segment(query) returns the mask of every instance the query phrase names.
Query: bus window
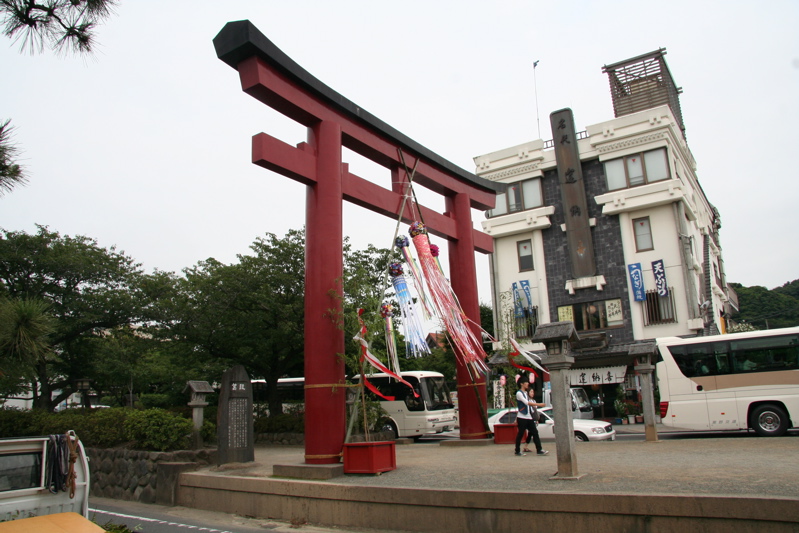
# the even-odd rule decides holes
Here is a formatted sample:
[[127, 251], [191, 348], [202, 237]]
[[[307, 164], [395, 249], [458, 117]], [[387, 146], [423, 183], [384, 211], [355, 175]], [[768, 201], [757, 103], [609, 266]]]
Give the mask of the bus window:
[[449, 390], [443, 377], [422, 377], [423, 387], [423, 397], [428, 410], [452, 409], [454, 406], [451, 400]]

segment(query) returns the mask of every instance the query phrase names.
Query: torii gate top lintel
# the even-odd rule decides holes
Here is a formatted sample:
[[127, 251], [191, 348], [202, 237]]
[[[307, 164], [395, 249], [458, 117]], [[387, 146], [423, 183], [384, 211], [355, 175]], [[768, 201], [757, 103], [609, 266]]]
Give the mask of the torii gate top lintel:
[[[473, 208], [484, 210], [495, 207], [494, 199], [497, 192], [504, 192], [506, 185], [481, 178], [461, 168], [403, 134], [335, 91], [305, 70], [275, 45], [248, 20], [228, 22], [213, 40], [218, 58], [238, 71], [243, 62], [255, 57], [274, 67], [290, 80], [302, 87], [314, 97], [337, 109], [352, 120], [368, 128], [394, 145], [401, 147], [407, 157], [418, 157], [422, 163], [418, 170], [417, 180], [423, 185], [444, 195], [449, 186], [442, 182], [436, 182], [436, 177], [427, 175], [437, 172], [426, 172], [426, 164], [463, 183], [471, 191], [470, 200]], [[396, 162], [396, 154], [380, 154], [378, 149], [362, 146], [353, 138], [347, 144], [345, 131], [345, 145], [365, 155], [376, 162], [385, 164], [385, 156]], [[312, 119], [306, 111], [292, 108], [290, 104], [280, 107], [272, 100], [269, 105], [309, 127]], [[267, 101], [268, 97], [253, 91], [252, 96]]]

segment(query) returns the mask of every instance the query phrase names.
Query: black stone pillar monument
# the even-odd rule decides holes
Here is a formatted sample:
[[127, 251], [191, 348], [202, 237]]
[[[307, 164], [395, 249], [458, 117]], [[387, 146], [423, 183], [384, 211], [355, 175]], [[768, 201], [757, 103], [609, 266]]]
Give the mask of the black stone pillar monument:
[[254, 461], [254, 429], [253, 398], [251, 382], [247, 373], [243, 366], [237, 365], [223, 373], [218, 412], [218, 425], [217, 429], [218, 447], [218, 464]]

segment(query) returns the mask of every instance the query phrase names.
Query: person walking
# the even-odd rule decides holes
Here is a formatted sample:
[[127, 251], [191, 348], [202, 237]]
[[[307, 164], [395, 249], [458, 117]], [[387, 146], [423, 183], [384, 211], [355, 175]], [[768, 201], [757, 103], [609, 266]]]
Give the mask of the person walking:
[[[519, 389], [516, 394], [517, 406], [518, 410], [517, 417], [517, 423], [518, 429], [515, 444], [515, 455], [522, 456], [532, 452], [527, 447], [532, 439], [535, 445], [537, 455], [547, 455], [548, 451], [543, 450], [535, 421], [537, 414], [536, 407], [545, 407], [545, 403], [537, 403], [529, 397], [528, 391], [530, 383], [528, 377], [523, 374], [519, 380]], [[526, 430], [527, 436], [524, 450], [521, 449], [521, 442], [524, 436]]]

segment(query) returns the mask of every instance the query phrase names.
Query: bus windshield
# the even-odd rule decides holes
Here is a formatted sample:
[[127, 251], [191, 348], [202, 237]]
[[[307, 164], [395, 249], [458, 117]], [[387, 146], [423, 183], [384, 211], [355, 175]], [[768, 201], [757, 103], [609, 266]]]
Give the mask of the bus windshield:
[[433, 410], [452, 409], [454, 406], [451, 400], [450, 392], [443, 377], [424, 377], [420, 379], [422, 385], [421, 390], [425, 405], [427, 410]]

